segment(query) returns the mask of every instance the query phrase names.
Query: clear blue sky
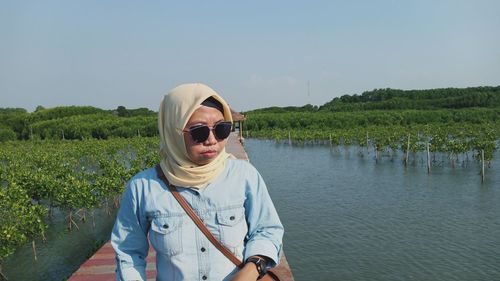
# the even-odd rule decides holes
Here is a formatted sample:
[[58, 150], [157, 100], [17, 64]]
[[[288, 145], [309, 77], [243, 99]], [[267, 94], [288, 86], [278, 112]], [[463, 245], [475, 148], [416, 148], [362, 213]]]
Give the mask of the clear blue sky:
[[105, 1], [98, 0], [62, 1], [0, 1], [0, 107], [20, 107], [33, 111], [38, 104], [47, 107], [63, 105], [90, 105], [110, 110], [122, 104], [128, 108], [147, 107], [156, 111], [163, 94], [178, 84], [189, 82], [203, 82], [214, 88], [238, 111], [264, 107], [311, 104], [320, 105], [338, 96], [356, 94], [377, 88], [420, 89], [451, 87], [500, 86], [500, 1], [493, 0], [447, 1], [434, 0], [352, 1]]

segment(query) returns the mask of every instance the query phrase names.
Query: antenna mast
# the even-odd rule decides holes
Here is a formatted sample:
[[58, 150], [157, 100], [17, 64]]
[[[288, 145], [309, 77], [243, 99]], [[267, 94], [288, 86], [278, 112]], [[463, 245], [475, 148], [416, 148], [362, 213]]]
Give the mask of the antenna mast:
[[308, 98], [308, 104], [311, 104], [310, 99], [310, 82], [308, 79], [307, 84]]

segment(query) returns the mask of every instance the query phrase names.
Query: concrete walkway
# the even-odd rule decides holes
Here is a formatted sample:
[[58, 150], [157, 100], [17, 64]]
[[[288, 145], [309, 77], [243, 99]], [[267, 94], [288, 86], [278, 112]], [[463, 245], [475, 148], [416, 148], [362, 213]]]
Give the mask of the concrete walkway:
[[[115, 253], [109, 241], [101, 248], [76, 271], [67, 281], [112, 281], [116, 280], [115, 271]], [[236, 157], [240, 159], [248, 160], [248, 156], [245, 151], [238, 137], [238, 133], [232, 133], [229, 138], [226, 147], [227, 152], [231, 153]], [[152, 246], [150, 249], [147, 259], [147, 267], [146, 272], [148, 281], [154, 281], [156, 276], [156, 254]], [[281, 281], [294, 281], [293, 276], [284, 272], [279, 272], [277, 273], [285, 279]], [[290, 268], [284, 254], [280, 262], [287, 268]]]

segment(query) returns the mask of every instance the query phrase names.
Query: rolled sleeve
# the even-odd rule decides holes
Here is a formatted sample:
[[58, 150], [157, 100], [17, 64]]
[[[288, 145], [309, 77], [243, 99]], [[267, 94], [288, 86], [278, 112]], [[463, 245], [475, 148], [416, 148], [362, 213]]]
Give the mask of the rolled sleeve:
[[249, 258], [250, 256], [254, 256], [258, 255], [265, 256], [271, 259], [271, 264], [268, 264], [269, 267], [273, 267], [279, 264], [279, 261], [281, 257], [281, 249], [276, 249], [276, 245], [270, 241], [266, 240], [252, 240], [247, 243], [245, 253], [245, 260]]
[[255, 255], [260, 255], [268, 257], [272, 260], [270, 267], [276, 266], [279, 262], [281, 254], [282, 240], [284, 229], [279, 218], [266, 186], [262, 178], [258, 172], [254, 169], [254, 175], [250, 177], [247, 199], [245, 203], [245, 210], [249, 229], [244, 254], [245, 261], [249, 257]]

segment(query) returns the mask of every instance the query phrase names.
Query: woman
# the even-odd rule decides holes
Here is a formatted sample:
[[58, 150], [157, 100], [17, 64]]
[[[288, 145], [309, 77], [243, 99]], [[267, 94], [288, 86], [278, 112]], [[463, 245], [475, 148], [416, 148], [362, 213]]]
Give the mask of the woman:
[[252, 165], [225, 152], [225, 147], [232, 123], [231, 112], [226, 102], [213, 90], [207, 86], [199, 83], [181, 85], [171, 90], [164, 98], [160, 106], [158, 122], [160, 134], [160, 166], [169, 183], [175, 186], [214, 236], [246, 264], [240, 270], [232, 263], [206, 238], [187, 215], [152, 167], [136, 175], [128, 182], [111, 236], [111, 242], [116, 253], [117, 271], [117, 280], [146, 280], [146, 258], [148, 251], [148, 237], [157, 253], [157, 281], [171, 280], [256, 280], [269, 268], [278, 264], [281, 252], [283, 229], [262, 177]]

